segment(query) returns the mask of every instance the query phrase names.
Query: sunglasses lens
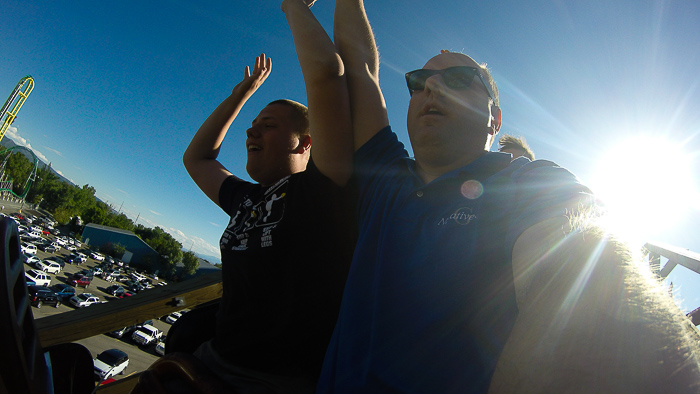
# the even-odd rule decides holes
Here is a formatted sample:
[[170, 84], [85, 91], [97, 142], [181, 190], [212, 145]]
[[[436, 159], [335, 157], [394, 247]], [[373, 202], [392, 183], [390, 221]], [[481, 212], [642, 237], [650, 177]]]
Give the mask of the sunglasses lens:
[[453, 89], [467, 89], [471, 84], [473, 80], [476, 73], [476, 69], [469, 67], [454, 67], [446, 70], [443, 74], [443, 78], [447, 86]]
[[417, 70], [411, 73], [407, 79], [408, 89], [415, 91], [419, 91], [424, 89], [426, 80], [432, 75], [434, 75], [433, 70], [426, 70], [420, 69], [422, 70]]
[[473, 67], [463, 66], [458, 66], [440, 70], [426, 69], [421, 69], [410, 72], [406, 74], [407, 85], [411, 94], [416, 91], [420, 91], [424, 90], [427, 79], [434, 75], [439, 74], [441, 75], [446, 86], [452, 89], [456, 89], [463, 90], [469, 88], [477, 73], [477, 69]]

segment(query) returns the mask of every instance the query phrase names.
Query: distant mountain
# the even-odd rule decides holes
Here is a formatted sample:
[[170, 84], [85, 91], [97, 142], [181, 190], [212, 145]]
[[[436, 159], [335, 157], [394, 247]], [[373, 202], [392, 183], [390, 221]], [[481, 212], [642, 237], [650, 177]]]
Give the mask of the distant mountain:
[[220, 256], [207, 255], [196, 253], [195, 254], [196, 256], [207, 261], [212, 264], [222, 264], [220, 257]]
[[[14, 142], [11, 138], [5, 136], [0, 143], [4, 148], [11, 148], [17, 146], [21, 146]], [[76, 185], [75, 184], [57, 172], [51, 167], [51, 172], [57, 176], [61, 181], [68, 183], [72, 185]], [[33, 161], [34, 158], [25, 150], [19, 150], [28, 160]], [[39, 168], [44, 169], [49, 165], [37, 157], [38, 163]]]

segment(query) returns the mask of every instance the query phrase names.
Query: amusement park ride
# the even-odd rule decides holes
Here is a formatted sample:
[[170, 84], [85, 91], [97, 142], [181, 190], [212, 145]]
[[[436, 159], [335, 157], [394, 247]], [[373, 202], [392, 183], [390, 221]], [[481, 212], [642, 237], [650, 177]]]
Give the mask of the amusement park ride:
[[2, 124], [0, 127], [0, 141], [1, 141], [10, 125], [14, 122], [17, 114], [34, 87], [34, 81], [31, 76], [27, 75], [19, 81], [15, 88], [8, 98], [0, 111], [0, 120]]
[[[8, 192], [21, 199], [24, 200], [32, 184], [35, 179], [38, 165], [38, 160], [34, 153], [27, 147], [16, 146], [11, 148], [0, 151], [0, 192]], [[1, 141], [10, 125], [13, 123], [19, 111], [34, 87], [34, 81], [32, 77], [27, 75], [20, 80], [0, 110], [0, 122], [2, 122], [0, 129], [0, 141]], [[33, 168], [22, 189], [21, 195], [16, 194], [12, 189], [12, 180], [7, 178], [5, 174], [5, 167], [8, 160], [12, 154], [19, 150], [24, 150], [30, 153], [33, 158]]]
[[[53, 314], [34, 320], [27, 292], [23, 261], [20, 257], [20, 239], [17, 227], [10, 219], [0, 217], [0, 322], [0, 348], [2, 352], [0, 359], [0, 392], [42, 393], [49, 392], [81, 392], [102, 394], [131, 392], [139, 378], [139, 372], [106, 385], [94, 386], [92, 355], [86, 348], [73, 342], [151, 319], [155, 319], [181, 309], [181, 302], [194, 311], [187, 313], [196, 316], [198, 306], [202, 312], [220, 297], [222, 292], [221, 273], [215, 273], [152, 290], [146, 294], [115, 302], [110, 302], [63, 314]], [[32, 151], [24, 147], [16, 146], [11, 148], [0, 150], [0, 194], [11, 194], [23, 201], [36, 177], [38, 160]], [[648, 263], [653, 273], [663, 280], [678, 265], [700, 274], [700, 254], [675, 246], [648, 242], [645, 246]], [[0, 141], [14, 121], [18, 112], [34, 87], [34, 81], [30, 75], [20, 80], [0, 111]], [[4, 174], [7, 160], [19, 149], [25, 149], [34, 157], [34, 167], [19, 195], [12, 191], [12, 181]], [[700, 325], [700, 308], [687, 314], [693, 326]], [[172, 342], [177, 336], [171, 328], [168, 340]], [[696, 330], [697, 338], [700, 341], [700, 331]], [[174, 348], [168, 343], [167, 349]]]

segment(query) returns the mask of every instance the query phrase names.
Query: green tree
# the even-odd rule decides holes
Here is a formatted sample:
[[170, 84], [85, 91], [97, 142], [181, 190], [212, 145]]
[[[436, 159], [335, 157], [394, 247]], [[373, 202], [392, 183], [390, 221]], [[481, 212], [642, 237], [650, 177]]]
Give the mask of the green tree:
[[19, 195], [23, 193], [25, 184], [28, 179], [34, 164], [28, 160], [22, 152], [16, 152], [11, 154], [7, 161], [5, 168], [5, 174], [9, 177], [13, 179], [13, 192]]
[[159, 262], [170, 270], [173, 270], [175, 266], [182, 260], [182, 244], [176, 240], [168, 233], [159, 227], [151, 228], [147, 228], [142, 225], [137, 224], [134, 231], [139, 237], [156, 251], [160, 257]]
[[184, 266], [184, 275], [190, 275], [194, 273], [199, 266], [199, 260], [193, 252], [189, 251], [183, 253], [182, 262]]
[[84, 212], [81, 216], [85, 223], [92, 223], [102, 225], [106, 223], [108, 215], [105, 209], [99, 205], [95, 205]]

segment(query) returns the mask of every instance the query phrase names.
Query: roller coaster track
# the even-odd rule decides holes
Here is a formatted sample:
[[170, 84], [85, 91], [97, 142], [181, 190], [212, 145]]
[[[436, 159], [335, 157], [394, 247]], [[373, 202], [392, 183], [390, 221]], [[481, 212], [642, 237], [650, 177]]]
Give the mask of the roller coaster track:
[[34, 79], [28, 75], [20, 80], [0, 110], [0, 122], [2, 122], [0, 129], [0, 141], [1, 141], [10, 125], [13, 123], [17, 114], [34, 87]]
[[[38, 160], [35, 154], [28, 148], [21, 146], [16, 146], [0, 151], [0, 160], [2, 160], [0, 164], [0, 192], [9, 192], [16, 197], [23, 199], [26, 197], [32, 185], [35, 180], [38, 166]], [[5, 174], [5, 170], [7, 162], [13, 153], [19, 153], [18, 150], [24, 150], [30, 153], [33, 158], [33, 167], [27, 179], [24, 184], [21, 194], [15, 193], [12, 189], [13, 180]]]

